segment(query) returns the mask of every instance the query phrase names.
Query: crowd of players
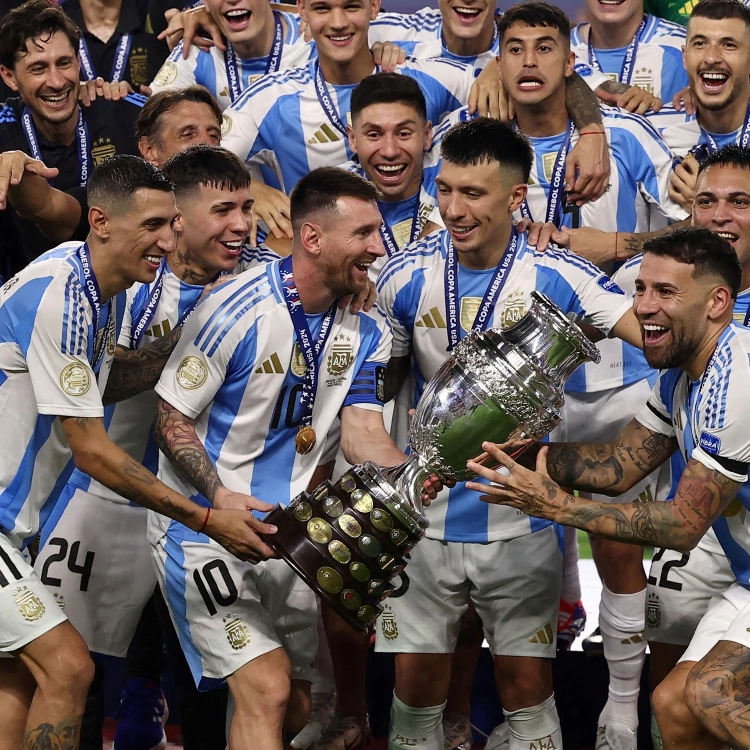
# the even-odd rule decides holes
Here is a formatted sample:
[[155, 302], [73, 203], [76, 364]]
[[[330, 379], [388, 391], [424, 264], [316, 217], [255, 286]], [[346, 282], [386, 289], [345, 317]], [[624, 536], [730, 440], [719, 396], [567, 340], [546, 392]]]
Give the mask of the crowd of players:
[[[177, 3], [104, 0], [27, 0], [0, 18], [0, 75], [9, 97], [0, 110], [0, 242], [4, 282], [0, 304], [0, 658], [0, 748], [97, 748], [102, 746], [101, 654], [127, 658], [128, 673], [115, 749], [164, 748], [167, 712], [159, 678], [167, 661], [177, 681], [184, 748], [362, 750], [371, 741], [365, 697], [368, 642], [324, 606], [271, 548], [263, 512], [332, 476], [338, 461], [395, 466], [406, 457], [409, 411], [453, 347], [470, 331], [509, 326], [522, 317], [535, 290], [542, 291], [597, 340], [602, 362], [581, 367], [568, 382], [563, 420], [545, 448], [529, 447], [521, 464], [507, 457], [513, 446], [485, 446], [498, 470], [472, 464], [480, 479], [444, 488], [435, 476], [424, 487], [428, 527], [375, 628], [375, 649], [396, 654], [389, 749], [466, 750], [471, 746], [470, 689], [482, 639], [489, 642], [504, 719], [485, 746], [521, 750], [564, 747], [552, 686], [552, 660], [583, 628], [576, 528], [588, 531], [603, 587], [598, 628], [609, 671], [609, 694], [597, 726], [596, 750], [636, 750], [641, 670], [650, 647], [654, 746], [668, 748], [750, 748], [750, 538], [747, 530], [750, 318], [750, 9], [736, 0], [703, 0], [675, 14], [687, 27], [645, 12], [642, 0], [586, 0], [589, 21], [573, 28], [561, 9], [541, 1], [496, 9], [491, 0], [447, 0], [411, 15], [380, 11], [380, 0], [298, 0], [297, 6], [274, 6], [266, 0], [211, 0], [187, 10]], [[640, 545], [656, 547], [647, 579]], [[393, 400], [393, 419], [387, 430], [382, 407]]]

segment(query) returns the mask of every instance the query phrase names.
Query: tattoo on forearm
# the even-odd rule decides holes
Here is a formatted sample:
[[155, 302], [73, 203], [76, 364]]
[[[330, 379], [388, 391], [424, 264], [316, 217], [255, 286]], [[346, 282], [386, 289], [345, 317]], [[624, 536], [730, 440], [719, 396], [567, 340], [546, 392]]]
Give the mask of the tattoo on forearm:
[[105, 405], [125, 400], [139, 393], [153, 389], [157, 384], [162, 371], [180, 337], [183, 328], [179, 327], [166, 336], [156, 339], [148, 346], [115, 355], [103, 399]]
[[696, 461], [691, 461], [687, 470], [682, 474], [673, 502], [638, 499], [629, 504], [609, 504], [574, 498], [572, 502], [564, 503], [559, 521], [566, 525], [571, 525], [605, 537], [640, 544], [651, 544], [672, 549], [690, 550], [710, 526], [721, 511], [734, 497], [740, 485], [721, 474], [706, 467]]
[[56, 750], [79, 750], [81, 717], [75, 718], [71, 717], [59, 722], [57, 726], [50, 723], [43, 723], [25, 733], [23, 750], [48, 750], [52, 748]]
[[601, 89], [607, 93], [620, 95], [626, 93], [630, 89], [630, 85], [616, 81], [608, 80], [596, 88]]
[[213, 501], [217, 489], [222, 486], [221, 480], [202, 443], [196, 435], [193, 421], [165, 401], [159, 400], [154, 436], [159, 447], [187, 481], [209, 500]]
[[567, 110], [579, 131], [593, 124], [602, 125], [602, 118], [598, 99], [593, 91], [577, 73], [573, 73], [566, 81], [566, 104]]

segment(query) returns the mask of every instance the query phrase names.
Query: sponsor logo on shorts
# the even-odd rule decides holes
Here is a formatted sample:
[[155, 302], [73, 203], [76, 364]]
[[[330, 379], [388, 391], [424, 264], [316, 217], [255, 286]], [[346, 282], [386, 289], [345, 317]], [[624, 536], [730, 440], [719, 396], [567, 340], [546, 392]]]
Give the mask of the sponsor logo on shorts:
[[21, 586], [13, 590], [13, 597], [20, 613], [27, 621], [32, 622], [38, 620], [44, 615], [46, 610], [44, 605], [37, 595], [26, 586]]
[[721, 442], [719, 438], [707, 432], [703, 431], [700, 436], [699, 445], [708, 453], [718, 455], [721, 447]]
[[62, 371], [60, 375], [60, 383], [63, 390], [69, 395], [77, 397], [87, 393], [91, 385], [91, 379], [89, 369], [79, 362], [74, 362], [67, 365]]
[[187, 390], [191, 390], [199, 388], [206, 382], [208, 375], [208, 368], [204, 361], [194, 356], [186, 356], [180, 363], [177, 369], [176, 378], [179, 385]]
[[528, 640], [530, 643], [547, 645], [551, 645], [554, 641], [554, 637], [551, 625], [550, 623], [546, 623], [544, 627], [536, 632], [533, 636], [529, 637]]
[[395, 616], [390, 606], [386, 604], [383, 612], [381, 616], [381, 629], [384, 637], [388, 640], [394, 640], [399, 636], [398, 627]]
[[648, 594], [647, 600], [646, 617], [647, 628], [655, 629], [659, 628], [661, 619], [660, 604], [658, 593]]
[[232, 649], [236, 650], [240, 650], [250, 643], [251, 637], [249, 630], [240, 617], [236, 614], [230, 613], [223, 618], [224, 628], [227, 638]]

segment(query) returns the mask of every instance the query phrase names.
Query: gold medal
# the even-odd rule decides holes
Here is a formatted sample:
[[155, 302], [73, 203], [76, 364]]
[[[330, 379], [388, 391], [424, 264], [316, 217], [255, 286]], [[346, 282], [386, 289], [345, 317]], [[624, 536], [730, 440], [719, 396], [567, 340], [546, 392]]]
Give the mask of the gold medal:
[[312, 426], [308, 425], [300, 427], [300, 428], [295, 438], [295, 447], [297, 452], [301, 455], [305, 455], [311, 452], [316, 443], [316, 433]]

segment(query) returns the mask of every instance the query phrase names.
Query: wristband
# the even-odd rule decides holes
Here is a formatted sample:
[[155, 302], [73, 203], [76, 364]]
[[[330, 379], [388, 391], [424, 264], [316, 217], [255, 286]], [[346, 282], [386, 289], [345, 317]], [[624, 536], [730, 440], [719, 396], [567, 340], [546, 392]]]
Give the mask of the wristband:
[[579, 137], [586, 135], [605, 135], [605, 131], [587, 131], [585, 132], [581, 132], [579, 133]]
[[199, 534], [203, 533], [207, 525], [210, 515], [211, 509], [209, 506], [206, 510], [206, 514], [202, 525], [198, 532]]

